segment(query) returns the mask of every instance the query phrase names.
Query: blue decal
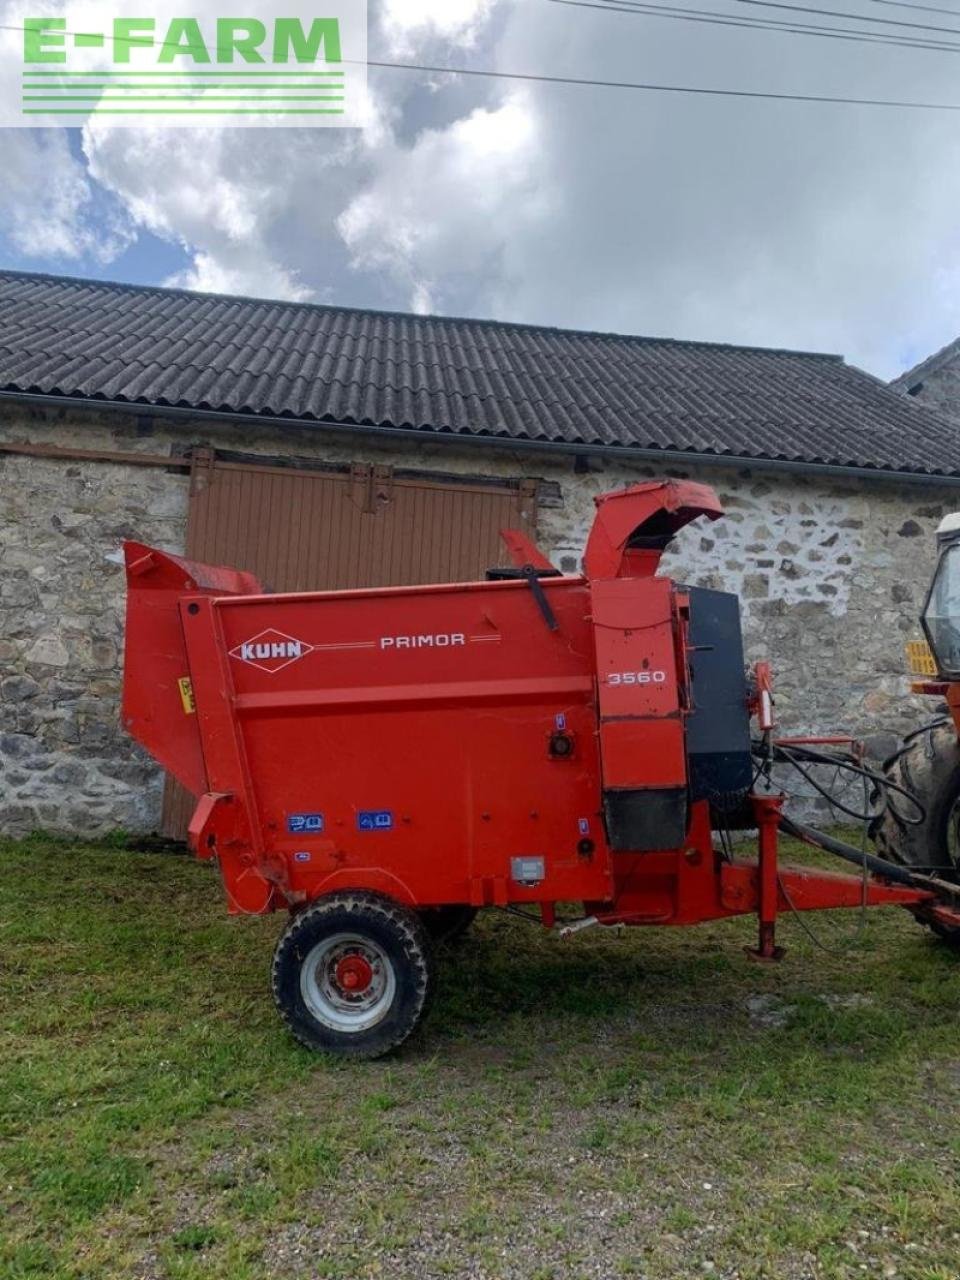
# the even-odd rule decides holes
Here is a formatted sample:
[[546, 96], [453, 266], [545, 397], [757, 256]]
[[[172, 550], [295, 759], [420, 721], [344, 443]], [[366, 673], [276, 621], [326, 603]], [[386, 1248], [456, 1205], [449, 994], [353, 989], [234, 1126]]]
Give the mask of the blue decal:
[[359, 811], [357, 815], [357, 826], [360, 831], [379, 831], [393, 829], [393, 812], [386, 810], [368, 811]]
[[306, 835], [321, 834], [324, 829], [324, 819], [322, 813], [304, 813], [300, 814], [290, 814], [287, 818], [287, 829], [290, 834]]
[[299, 851], [294, 853], [294, 860], [299, 863], [305, 863], [311, 861], [311, 853], [308, 851]]
[[580, 835], [585, 835], [589, 834], [590, 825], [589, 823], [589, 819], [585, 818], [580, 818], [578, 821], [578, 827]]
[[564, 713], [559, 713], [555, 715], [555, 728], [558, 730], [564, 730], [566, 727], [566, 717]]

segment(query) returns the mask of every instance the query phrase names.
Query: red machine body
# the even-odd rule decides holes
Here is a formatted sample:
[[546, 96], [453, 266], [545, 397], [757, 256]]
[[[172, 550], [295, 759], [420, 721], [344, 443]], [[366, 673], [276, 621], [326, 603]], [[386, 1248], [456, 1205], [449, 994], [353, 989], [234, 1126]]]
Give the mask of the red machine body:
[[[198, 857], [218, 857], [231, 912], [295, 908], [338, 890], [368, 890], [418, 909], [441, 904], [538, 906], [550, 924], [557, 901], [579, 900], [601, 922], [684, 924], [757, 910], [761, 919], [761, 952], [770, 956], [777, 910], [882, 903], [920, 904], [933, 896], [924, 890], [846, 875], [777, 868], [775, 847], [780, 797], [757, 797], [753, 812], [761, 834], [759, 863], [729, 861], [713, 848], [710, 800], [692, 784], [691, 724], [708, 691], [693, 679], [689, 591], [656, 573], [665, 544], [689, 520], [723, 514], [713, 491], [696, 484], [664, 480], [600, 497], [581, 576], [560, 576], [520, 533], [506, 535], [518, 576], [472, 583], [327, 593], [265, 594], [250, 575], [200, 565], [133, 543], [125, 544], [129, 589], [123, 716], [128, 730], [199, 799], [189, 836]], [[727, 718], [748, 724], [745, 696]], [[726, 759], [724, 745], [703, 759]]]

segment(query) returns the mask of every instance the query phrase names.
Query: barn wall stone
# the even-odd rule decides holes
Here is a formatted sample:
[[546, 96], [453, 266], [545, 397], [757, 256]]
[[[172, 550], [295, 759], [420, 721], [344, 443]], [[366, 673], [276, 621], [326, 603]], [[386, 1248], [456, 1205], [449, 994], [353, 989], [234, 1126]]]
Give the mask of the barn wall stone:
[[[562, 569], [576, 571], [597, 493], [661, 474], [684, 475], [714, 485], [727, 511], [723, 520], [685, 529], [665, 558], [665, 570], [680, 580], [740, 594], [748, 657], [774, 663], [779, 711], [784, 728], [797, 732], [847, 731], [865, 738], [873, 756], [882, 756], [931, 707], [906, 695], [902, 642], [917, 633], [916, 618], [935, 555], [934, 530], [944, 512], [960, 505], [960, 490], [934, 485], [901, 485], [709, 466], [676, 469], [592, 460], [586, 472], [575, 472], [572, 458], [450, 444], [410, 443], [299, 429], [285, 431], [119, 416], [6, 407], [0, 410], [0, 440], [166, 454], [174, 447], [202, 444], [268, 455], [294, 455], [323, 462], [374, 462], [454, 473], [542, 477], [558, 484], [560, 496], [540, 512], [540, 543]], [[121, 732], [118, 721], [123, 597], [123, 571], [108, 557], [124, 537], [135, 537], [169, 550], [183, 551], [188, 500], [187, 476], [155, 469], [0, 454], [0, 831], [16, 835], [36, 828], [93, 834], [117, 828], [149, 832], [158, 822], [161, 781], [152, 763]]]

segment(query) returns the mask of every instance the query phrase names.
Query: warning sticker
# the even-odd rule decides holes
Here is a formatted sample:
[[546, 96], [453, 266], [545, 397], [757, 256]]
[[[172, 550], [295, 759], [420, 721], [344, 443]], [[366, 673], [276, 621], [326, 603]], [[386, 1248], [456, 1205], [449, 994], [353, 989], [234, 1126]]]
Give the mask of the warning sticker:
[[186, 676], [178, 679], [177, 683], [184, 712], [186, 715], [195, 714], [196, 708], [192, 685], [191, 677]]
[[301, 813], [297, 814], [288, 814], [287, 819], [287, 828], [289, 833], [301, 835], [319, 834], [324, 831], [324, 819], [322, 813]]
[[393, 829], [393, 813], [388, 810], [371, 810], [369, 811], [359, 811], [357, 815], [357, 826], [360, 831], [381, 831]]

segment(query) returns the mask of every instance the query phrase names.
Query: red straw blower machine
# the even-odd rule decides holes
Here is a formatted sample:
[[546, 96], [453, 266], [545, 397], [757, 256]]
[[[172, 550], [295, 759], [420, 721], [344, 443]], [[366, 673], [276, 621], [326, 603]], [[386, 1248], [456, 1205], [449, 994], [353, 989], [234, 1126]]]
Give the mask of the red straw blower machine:
[[[775, 738], [768, 669], [745, 674], [737, 597], [656, 576], [662, 552], [683, 525], [723, 515], [714, 492], [696, 483], [650, 482], [599, 497], [580, 576], [562, 576], [521, 533], [503, 534], [515, 568], [490, 570], [486, 581], [336, 592], [267, 594], [249, 573], [196, 563], [132, 542], [125, 544], [128, 596], [123, 713], [125, 727], [197, 800], [188, 839], [198, 858], [217, 860], [230, 913], [288, 912], [272, 965], [275, 1001], [295, 1037], [312, 1048], [371, 1058], [395, 1048], [416, 1028], [429, 1002], [439, 942], [465, 928], [479, 909], [497, 907], [534, 915], [553, 929], [562, 903], [566, 933], [591, 925], [686, 925], [754, 912], [759, 917], [758, 958], [776, 958], [775, 921], [780, 911], [899, 904], [947, 935], [960, 929], [960, 916], [950, 881], [870, 855], [783, 817], [783, 798], [769, 780], [772, 763], [822, 764], [823, 741]], [[778, 830], [783, 829], [860, 864], [861, 875], [777, 866]], [[919, 804], [904, 787], [865, 769], [853, 750], [830, 756], [869, 777], [907, 823]], [[739, 859], [728, 836], [733, 828], [757, 830], [757, 859]]]

